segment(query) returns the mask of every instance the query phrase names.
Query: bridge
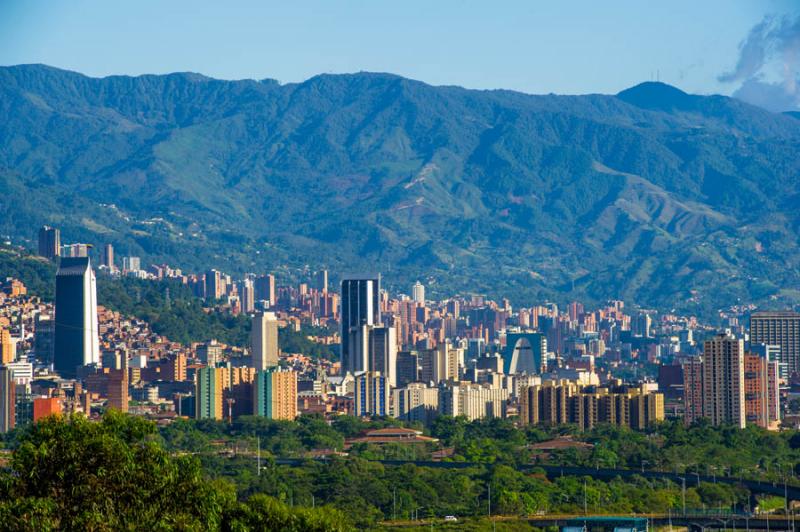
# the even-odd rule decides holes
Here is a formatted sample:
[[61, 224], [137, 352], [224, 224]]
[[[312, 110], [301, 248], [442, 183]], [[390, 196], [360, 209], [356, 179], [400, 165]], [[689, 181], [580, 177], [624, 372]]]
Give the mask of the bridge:
[[[641, 520], [645, 520], [647, 529], [657, 528], [659, 529], [672, 527], [685, 528], [695, 532], [710, 529], [726, 529], [785, 531], [793, 531], [797, 530], [793, 516], [759, 516], [723, 514], [719, 515], [698, 515], [674, 516], [659, 514], [638, 516]], [[587, 530], [614, 529], [606, 525], [620, 518], [613, 516], [589, 516], [585, 517], [567, 516], [536, 516], [526, 519], [530, 524], [536, 527], [558, 527], [562, 529], [582, 528], [585, 526]]]
[[603, 479], [612, 479], [617, 477], [626, 478], [637, 476], [645, 478], [668, 479], [678, 484], [697, 485], [701, 482], [716, 483], [721, 483], [746, 487], [752, 493], [767, 494], [785, 497], [789, 500], [800, 500], [800, 487], [788, 484], [766, 482], [733, 477], [713, 476], [708, 476], [691, 473], [687, 474], [680, 474], [669, 472], [648, 470], [597, 468], [557, 466], [523, 466], [529, 469], [542, 469], [548, 477], [552, 478], [558, 476], [590, 476]]
[[[511, 516], [492, 516], [492, 522], [509, 524], [524, 521], [537, 528], [556, 527], [563, 531], [585, 529], [591, 532], [602, 530], [612, 531], [617, 528], [641, 531], [656, 529], [685, 528], [693, 532], [701, 532], [705, 530], [733, 530], [796, 531], [797, 524], [793, 516], [762, 515], [758, 516], [723, 514], [718, 515], [706, 514], [679, 516], [663, 514], [646, 514], [637, 516], [599, 515], [580, 516], [570, 515], [552, 515], [521, 517]], [[429, 525], [438, 525], [442, 523], [441, 519], [424, 519], [417, 521], [386, 521], [381, 524], [386, 528], [423, 528]], [[635, 527], [630, 523], [636, 523]]]

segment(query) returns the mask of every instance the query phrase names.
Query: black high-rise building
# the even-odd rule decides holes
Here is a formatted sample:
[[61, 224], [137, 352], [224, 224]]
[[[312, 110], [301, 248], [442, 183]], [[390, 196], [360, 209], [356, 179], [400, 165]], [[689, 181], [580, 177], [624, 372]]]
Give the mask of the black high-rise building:
[[343, 372], [358, 370], [352, 359], [351, 352], [351, 335], [359, 333], [361, 326], [368, 325], [381, 325], [380, 296], [380, 274], [375, 275], [353, 276], [345, 276], [341, 283], [341, 356]]
[[267, 301], [269, 307], [274, 307], [277, 303], [277, 296], [275, 284], [275, 276], [271, 274], [268, 274], [257, 277], [254, 285], [255, 299], [259, 301]]
[[217, 300], [223, 297], [224, 293], [224, 287], [221, 272], [213, 269], [205, 273], [205, 298], [208, 300]]
[[316, 279], [316, 288], [321, 292], [327, 292], [328, 284], [328, 270], [322, 270], [317, 272]]
[[419, 354], [415, 351], [402, 351], [397, 353], [396, 371], [397, 387], [400, 388], [406, 387], [410, 383], [419, 381]]
[[76, 376], [76, 367], [99, 363], [99, 346], [95, 275], [91, 267], [89, 257], [63, 257], [61, 261], [56, 277], [54, 368], [62, 376], [71, 377]]
[[60, 229], [44, 226], [39, 230], [38, 237], [38, 254], [51, 260], [61, 255], [60, 254], [60, 249], [61, 245], [60, 240]]
[[36, 316], [34, 343], [34, 350], [36, 358], [48, 365], [53, 363], [54, 348], [55, 328], [54, 321], [48, 317], [43, 317], [41, 314]]

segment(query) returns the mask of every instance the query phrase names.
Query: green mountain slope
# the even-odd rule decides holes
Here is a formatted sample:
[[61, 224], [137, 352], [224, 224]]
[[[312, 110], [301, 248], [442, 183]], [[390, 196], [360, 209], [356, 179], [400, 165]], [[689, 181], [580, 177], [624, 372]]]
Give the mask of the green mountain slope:
[[338, 270], [380, 269], [393, 284], [426, 277], [432, 289], [512, 295], [519, 304], [540, 297], [626, 298], [647, 305], [704, 311], [741, 300], [792, 301], [800, 278], [798, 153], [800, 122], [794, 116], [774, 114], [725, 97], [689, 95], [665, 84], [645, 83], [614, 96], [534, 96], [506, 91], [479, 91], [433, 86], [387, 74], [321, 75], [298, 84], [280, 85], [273, 81], [220, 81], [193, 74], [94, 79], [42, 65], [0, 68], [0, 182], [11, 192], [1, 198], [0, 233], [32, 239], [39, 223], [61, 225], [66, 240], [115, 243], [119, 251], [190, 268], [220, 267], [239, 272], [270, 268], [294, 276], [307, 264]]

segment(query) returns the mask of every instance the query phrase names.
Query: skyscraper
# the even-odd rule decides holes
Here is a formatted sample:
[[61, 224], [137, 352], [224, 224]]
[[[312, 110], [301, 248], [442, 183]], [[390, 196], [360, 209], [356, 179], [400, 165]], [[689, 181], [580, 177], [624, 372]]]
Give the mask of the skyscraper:
[[404, 387], [411, 383], [419, 381], [419, 357], [417, 351], [402, 351], [397, 353], [396, 372], [396, 382], [398, 387]]
[[245, 278], [240, 284], [240, 289], [239, 287], [241, 302], [241, 306], [242, 312], [249, 314], [255, 310], [255, 291], [253, 278]]
[[322, 270], [317, 273], [317, 284], [316, 288], [321, 292], [327, 293], [328, 281], [328, 270]]
[[635, 317], [632, 324], [634, 335], [644, 337], [650, 337], [651, 335], [652, 319], [649, 314], [642, 312]]
[[108, 243], [104, 245], [103, 261], [103, 265], [113, 271], [115, 269], [114, 262], [114, 249], [112, 244]]
[[703, 392], [703, 416], [711, 421], [712, 425], [718, 425], [728, 423], [744, 428], [746, 423], [744, 377], [744, 341], [727, 335], [719, 335], [704, 343], [703, 368], [702, 372]]
[[223, 417], [223, 400], [224, 372], [225, 368], [219, 368], [205, 367], [197, 370], [195, 384], [195, 417], [198, 419], [214, 419], [221, 420]]
[[785, 384], [789, 382], [791, 375], [787, 363], [781, 360], [781, 346], [765, 344], [756, 344], [751, 341], [748, 350], [751, 353], [756, 354], [768, 360], [768, 361], [777, 363], [778, 367], [780, 380]]
[[267, 301], [269, 307], [274, 307], [277, 303], [277, 297], [275, 285], [275, 277], [271, 274], [258, 277], [255, 281], [255, 296], [258, 301]]
[[257, 371], [261, 371], [273, 366], [278, 366], [278, 323], [274, 313], [270, 312], [259, 312], [252, 318], [251, 341], [251, 347], [252, 365]]
[[386, 377], [392, 386], [396, 386], [397, 340], [396, 331], [394, 327], [365, 325], [351, 330], [349, 349], [351, 364], [348, 370], [353, 373], [361, 371], [378, 371]]
[[380, 372], [387, 377], [390, 386], [397, 387], [396, 377], [397, 355], [397, 340], [396, 329], [392, 327], [380, 326], [382, 327], [373, 327], [370, 332], [370, 370]]
[[488, 417], [504, 417], [508, 400], [509, 390], [505, 388], [491, 386], [487, 383], [481, 384], [461, 382], [463, 383], [449, 383], [440, 389], [439, 400], [439, 410], [441, 414], [452, 416], [466, 416], [469, 420], [473, 420]]
[[355, 380], [354, 399], [354, 408], [356, 416], [384, 416], [389, 415], [390, 387], [387, 378], [378, 372], [365, 372], [356, 376]]
[[48, 316], [40, 314], [36, 316], [35, 326], [34, 347], [35, 356], [38, 360], [48, 365], [53, 363], [54, 345], [55, 330], [54, 321]]
[[215, 367], [219, 362], [223, 361], [223, 349], [221, 344], [216, 340], [212, 340], [204, 344], [200, 344], [197, 348], [197, 356], [200, 361], [210, 367]]
[[703, 363], [698, 357], [693, 357], [683, 362], [682, 366], [683, 382], [684, 414], [685, 425], [689, 425], [703, 417]]
[[38, 237], [38, 254], [51, 260], [59, 256], [61, 251], [60, 233], [60, 229], [44, 226], [39, 230]]
[[392, 390], [393, 417], [407, 421], [417, 421], [427, 425], [438, 415], [439, 405], [439, 388], [430, 388], [422, 383], [409, 383], [407, 387], [398, 389]]
[[520, 373], [535, 374], [540, 374], [544, 368], [546, 363], [547, 349], [547, 340], [545, 335], [540, 333], [507, 333], [506, 338], [506, 347], [503, 354], [504, 364], [504, 372], [508, 374], [516, 374]]
[[753, 424], [763, 428], [777, 428], [780, 420], [779, 362], [771, 361], [766, 357], [747, 352], [744, 356], [744, 376], [745, 404], [746, 420], [748, 424]]
[[756, 312], [751, 315], [750, 322], [750, 341], [751, 345], [763, 344], [776, 345], [780, 347], [779, 362], [787, 363], [790, 374], [800, 372], [800, 313], [792, 312]]
[[127, 368], [117, 369], [104, 369], [106, 376], [108, 402], [106, 407], [110, 409], [115, 409], [121, 412], [128, 412], [129, 395], [128, 378], [128, 372]]
[[137, 272], [141, 270], [141, 261], [140, 257], [136, 256], [127, 256], [123, 258], [123, 270], [126, 272]]
[[351, 336], [359, 333], [361, 327], [365, 325], [377, 325], [381, 324], [380, 300], [380, 275], [368, 275], [364, 276], [346, 276], [341, 283], [341, 350], [342, 370], [352, 372], [364, 369], [363, 364], [358, 362], [355, 357], [356, 353], [351, 353]]
[[297, 373], [293, 371], [283, 371], [275, 367], [257, 372], [253, 386], [253, 415], [262, 416], [272, 419], [294, 420], [297, 416]]
[[419, 352], [420, 358], [420, 380], [426, 383], [431, 383], [438, 384], [444, 381], [458, 381], [460, 376], [460, 371], [463, 360], [464, 350], [453, 345], [449, 340], [440, 344], [434, 349], [423, 350]]
[[15, 345], [12, 341], [10, 330], [0, 327], [0, 364], [4, 365], [13, 362], [15, 359]]
[[13, 372], [10, 368], [0, 366], [0, 433], [6, 433], [15, 427], [15, 411], [16, 393]]
[[425, 287], [418, 281], [412, 286], [412, 297], [415, 302], [423, 304], [425, 303]]
[[221, 299], [224, 294], [224, 289], [221, 272], [213, 269], [205, 273], [205, 298], [211, 300]]
[[56, 278], [56, 291], [54, 365], [57, 372], [63, 376], [74, 377], [78, 366], [98, 363], [100, 358], [99, 352], [98, 321], [96, 293], [96, 282], [89, 258], [85, 257], [65, 258], [61, 259]]
[[60, 252], [62, 257], [71, 258], [85, 258], [89, 256], [89, 251], [92, 247], [92, 244], [78, 243], [63, 245]]

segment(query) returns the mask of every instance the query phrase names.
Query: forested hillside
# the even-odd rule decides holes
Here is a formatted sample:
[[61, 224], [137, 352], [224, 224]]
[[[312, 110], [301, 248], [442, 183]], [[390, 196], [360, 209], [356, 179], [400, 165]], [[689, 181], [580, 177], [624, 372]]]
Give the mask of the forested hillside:
[[539, 298], [598, 300], [618, 296], [643, 305], [711, 313], [716, 306], [736, 303], [738, 298], [779, 305], [798, 301], [800, 205], [798, 145], [800, 141], [800, 121], [792, 115], [771, 113], [726, 97], [689, 95], [665, 84], [645, 83], [616, 95], [534, 96], [507, 91], [478, 91], [430, 85], [388, 74], [321, 75], [295, 85], [270, 81], [221, 81], [194, 74], [95, 78], [39, 65], [0, 68], [0, 187], [0, 233], [31, 240], [42, 222], [61, 226], [65, 241], [113, 242], [119, 251], [188, 268], [222, 267], [232, 272], [274, 270], [287, 277], [296, 277], [305, 265], [329, 267], [333, 272], [379, 268], [390, 286], [424, 278], [434, 292], [462, 291], [511, 296], [519, 304]]

